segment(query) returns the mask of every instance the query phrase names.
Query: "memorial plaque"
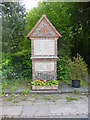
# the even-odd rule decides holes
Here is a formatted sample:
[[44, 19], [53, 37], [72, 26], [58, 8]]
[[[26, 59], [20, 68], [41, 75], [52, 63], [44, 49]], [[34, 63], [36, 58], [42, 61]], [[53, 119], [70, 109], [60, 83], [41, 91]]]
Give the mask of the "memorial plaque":
[[55, 55], [55, 45], [54, 47], [55, 43], [55, 40], [51, 39], [53, 40], [49, 40], [45, 39], [46, 40], [41, 39], [43, 40], [34, 40], [34, 55], [41, 55], [39, 56], [44, 55]]
[[40, 71], [38, 72], [43, 71], [54, 71], [54, 62], [43, 62], [39, 63], [41, 62], [37, 63], [39, 62], [35, 63], [35, 71]]

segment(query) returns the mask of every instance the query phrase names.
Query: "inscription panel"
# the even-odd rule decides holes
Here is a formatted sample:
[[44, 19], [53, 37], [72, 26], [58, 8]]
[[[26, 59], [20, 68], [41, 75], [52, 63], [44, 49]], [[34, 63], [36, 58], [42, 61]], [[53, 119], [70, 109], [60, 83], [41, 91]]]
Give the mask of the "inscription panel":
[[48, 39], [42, 40], [44, 39], [40, 40], [42, 39], [38, 40], [39, 39], [35, 40], [34, 41], [34, 55], [55, 55], [55, 51], [54, 53], [55, 49], [55, 40], [51, 39], [53, 40], [46, 40]]
[[40, 63], [35, 63], [35, 71], [54, 71], [54, 62], [38, 62]]

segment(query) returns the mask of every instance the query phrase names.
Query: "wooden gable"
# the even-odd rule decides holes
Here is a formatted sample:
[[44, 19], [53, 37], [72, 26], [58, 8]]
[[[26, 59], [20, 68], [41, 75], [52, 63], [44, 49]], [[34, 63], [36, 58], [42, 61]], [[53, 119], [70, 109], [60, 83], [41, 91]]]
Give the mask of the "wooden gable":
[[61, 37], [60, 33], [59, 33], [49, 20], [47, 19], [46, 15], [42, 15], [42, 16], [35, 26], [34, 27], [28, 34], [27, 37], [28, 39], [37, 38], [47, 38], [45, 37], [50, 38], [57, 38]]

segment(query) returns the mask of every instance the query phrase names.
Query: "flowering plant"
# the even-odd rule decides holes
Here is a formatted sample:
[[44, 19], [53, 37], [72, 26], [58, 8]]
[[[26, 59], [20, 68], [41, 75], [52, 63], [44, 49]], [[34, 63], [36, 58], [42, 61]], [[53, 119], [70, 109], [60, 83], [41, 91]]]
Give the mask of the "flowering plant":
[[33, 85], [36, 86], [58, 86], [58, 81], [56, 80], [47, 80], [39, 79], [41, 80], [36, 80], [30, 83]]
[[41, 82], [45, 82], [45, 80], [41, 78], [40, 79]]

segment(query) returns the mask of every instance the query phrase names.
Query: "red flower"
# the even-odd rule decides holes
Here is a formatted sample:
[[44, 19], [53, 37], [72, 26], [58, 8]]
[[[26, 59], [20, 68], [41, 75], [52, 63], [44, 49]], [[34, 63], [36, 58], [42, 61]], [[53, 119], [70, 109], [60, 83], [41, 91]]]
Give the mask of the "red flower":
[[45, 80], [41, 78], [40, 79], [41, 82], [45, 82]]

